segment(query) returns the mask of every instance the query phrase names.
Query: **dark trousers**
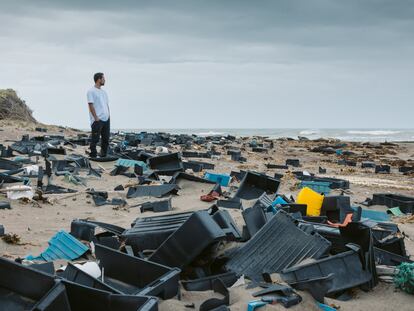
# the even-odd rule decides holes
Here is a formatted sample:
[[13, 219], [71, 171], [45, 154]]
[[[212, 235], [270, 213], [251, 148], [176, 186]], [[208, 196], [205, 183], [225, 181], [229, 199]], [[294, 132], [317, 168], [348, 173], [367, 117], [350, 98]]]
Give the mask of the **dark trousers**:
[[97, 151], [96, 146], [99, 141], [100, 137], [101, 139], [101, 149], [100, 156], [104, 158], [107, 154], [108, 147], [109, 143], [110, 131], [110, 119], [106, 120], [108, 121], [96, 121], [91, 125], [92, 133], [90, 148], [91, 151], [90, 154], [91, 157], [96, 157], [97, 155]]

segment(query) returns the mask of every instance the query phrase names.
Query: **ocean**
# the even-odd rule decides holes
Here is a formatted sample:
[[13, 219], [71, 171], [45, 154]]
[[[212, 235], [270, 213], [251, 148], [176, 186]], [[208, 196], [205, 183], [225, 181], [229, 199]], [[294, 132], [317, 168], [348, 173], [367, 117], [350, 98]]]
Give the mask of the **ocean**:
[[334, 138], [346, 141], [389, 142], [414, 142], [414, 129], [238, 129], [234, 128], [222, 129], [203, 129], [191, 128], [189, 129], [114, 129], [117, 130], [127, 132], [139, 132], [143, 131], [150, 132], [166, 132], [176, 134], [194, 134], [202, 136], [220, 135], [249, 136], [267, 136], [271, 138], [279, 138], [283, 137], [298, 138], [299, 135], [310, 139], [325, 138]]

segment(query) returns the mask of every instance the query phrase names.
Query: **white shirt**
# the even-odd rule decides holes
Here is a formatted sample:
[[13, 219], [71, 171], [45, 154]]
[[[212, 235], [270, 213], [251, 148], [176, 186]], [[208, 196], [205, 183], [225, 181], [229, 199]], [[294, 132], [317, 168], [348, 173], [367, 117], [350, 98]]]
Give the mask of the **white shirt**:
[[[107, 94], [104, 90], [97, 88], [94, 85], [87, 93], [87, 98], [88, 104], [92, 103], [98, 118], [103, 121], [107, 121], [109, 118], [109, 111], [108, 98]], [[90, 121], [90, 125], [91, 123], [92, 125], [95, 120], [92, 114], [89, 111]]]

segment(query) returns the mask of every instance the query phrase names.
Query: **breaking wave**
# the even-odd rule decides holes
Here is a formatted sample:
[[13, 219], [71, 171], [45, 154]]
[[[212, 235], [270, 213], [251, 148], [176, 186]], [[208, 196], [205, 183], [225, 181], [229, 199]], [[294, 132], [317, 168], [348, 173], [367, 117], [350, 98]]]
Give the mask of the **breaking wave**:
[[207, 136], [223, 135], [225, 134], [221, 132], [207, 131], [209, 132], [205, 132], [197, 133], [197, 135], [206, 137]]
[[378, 136], [382, 136], [393, 135], [401, 133], [401, 131], [383, 130], [351, 130], [346, 132], [349, 134], [358, 135], [367, 135]]
[[299, 132], [299, 135], [313, 135], [318, 134], [321, 132], [318, 130], [303, 130]]

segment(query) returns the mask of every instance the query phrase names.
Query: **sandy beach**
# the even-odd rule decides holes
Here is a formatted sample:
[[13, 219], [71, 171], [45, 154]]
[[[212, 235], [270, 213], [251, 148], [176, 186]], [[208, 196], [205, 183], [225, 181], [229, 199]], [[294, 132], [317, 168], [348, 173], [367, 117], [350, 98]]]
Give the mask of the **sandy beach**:
[[[77, 194], [65, 194], [47, 195], [50, 203], [24, 203], [18, 200], [11, 201], [12, 209], [0, 210], [0, 224], [4, 225], [6, 233], [17, 234], [22, 240], [17, 244], [8, 244], [0, 240], [0, 255], [10, 259], [22, 258], [30, 254], [36, 255], [46, 248], [48, 240], [59, 230], [70, 231], [71, 221], [76, 218], [94, 220], [114, 224], [128, 229], [133, 220], [139, 217], [152, 216], [152, 212], [141, 213], [134, 205], [151, 200], [150, 198], [128, 199], [125, 207], [100, 206], [96, 207], [90, 195], [85, 193], [86, 187], [109, 192], [110, 197], [126, 198], [126, 191], [113, 191], [114, 187], [131, 183], [132, 179], [125, 176], [110, 176], [109, 172], [114, 168], [114, 162], [98, 163], [92, 162], [93, 167], [103, 169], [102, 178], [87, 177], [87, 187], [65, 183], [63, 177], [53, 176], [54, 184], [78, 190]], [[233, 170], [249, 170], [263, 172], [269, 175], [276, 173], [284, 173], [278, 193], [296, 196], [298, 192], [297, 185], [298, 181], [290, 170], [267, 169], [265, 163], [284, 163], [287, 158], [300, 158], [301, 167], [295, 169], [318, 174], [318, 167], [326, 168], [326, 176], [346, 179], [350, 181], [350, 189], [346, 192], [351, 198], [353, 204], [359, 203], [370, 197], [375, 193], [396, 193], [414, 195], [414, 180], [411, 176], [403, 175], [393, 166], [390, 174], [375, 174], [372, 169], [363, 169], [359, 167], [350, 167], [337, 164], [338, 155], [326, 155], [308, 151], [314, 147], [321, 145], [323, 141], [273, 140], [274, 148], [267, 153], [254, 153], [246, 146], [251, 138], [238, 138], [232, 147], [240, 147], [247, 159], [247, 163], [240, 163], [230, 160], [222, 146], [215, 146], [216, 150], [224, 154], [217, 159], [203, 160], [215, 164], [215, 173], [229, 173]], [[377, 310], [412, 310], [412, 296], [395, 289], [393, 285], [380, 282], [372, 291], [366, 292], [355, 289], [351, 301], [342, 301], [326, 298], [327, 302], [341, 310], [366, 310], [370, 308]], [[359, 159], [367, 158], [384, 163], [395, 163], [408, 160], [414, 156], [414, 144], [408, 143], [385, 145], [380, 149], [369, 149], [359, 143], [350, 143], [342, 149], [355, 152], [352, 158]], [[179, 195], [172, 197], [173, 211], [166, 213], [173, 213], [187, 211], [195, 211], [208, 208], [212, 203], [202, 202], [199, 197], [212, 189], [210, 184], [200, 184], [183, 181], [179, 184], [180, 188]], [[188, 292], [182, 289], [181, 300], [174, 299], [160, 302], [159, 310], [188, 310], [185, 306], [194, 303], [196, 307], [203, 301], [212, 296], [213, 292]], [[0, 133], [0, 141], [6, 145], [26, 134], [33, 136], [39, 135], [32, 126], [23, 123], [3, 122]], [[243, 286], [230, 289], [231, 297], [231, 310], [246, 310], [247, 302], [254, 299], [251, 295], [254, 289], [246, 290]], [[408, 254], [414, 254], [414, 223], [400, 223], [399, 227], [405, 236], [405, 244]], [[299, 292], [304, 300], [292, 310], [318, 310], [311, 296], [305, 292]], [[57, 134], [69, 137], [78, 134], [77, 131], [48, 126], [47, 135]], [[240, 210], [228, 209], [241, 231], [244, 223]], [[66, 147], [68, 154], [73, 153], [85, 155], [86, 147], [78, 146], [76, 148]], [[262, 307], [262, 310], [284, 310], [280, 305]], [[371, 206], [366, 208], [382, 211], [386, 210], [386, 206]], [[169, 152], [182, 151], [178, 146], [170, 146]], [[393, 218], [394, 223], [402, 222], [400, 218]], [[64, 262], [54, 263], [56, 268]], [[230, 186], [236, 186], [238, 182], [233, 182]], [[43, 161], [40, 157], [39, 164]]]

